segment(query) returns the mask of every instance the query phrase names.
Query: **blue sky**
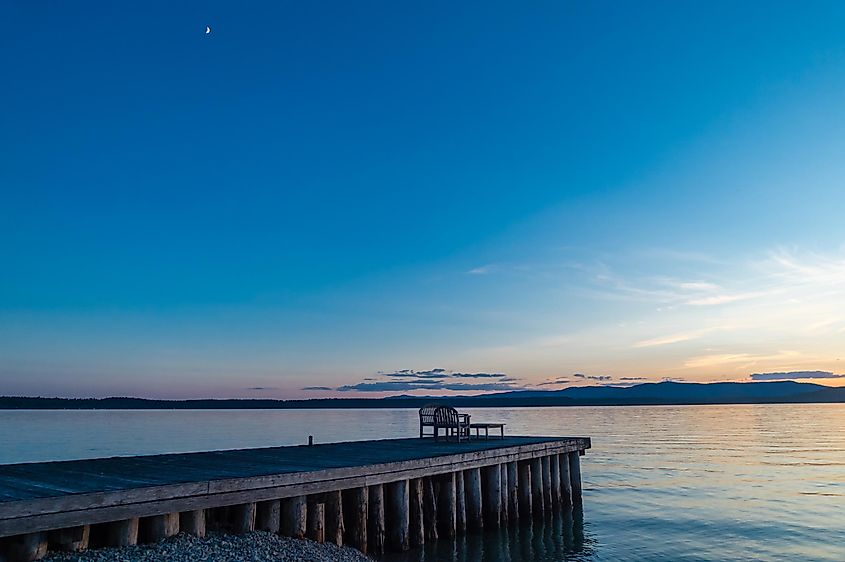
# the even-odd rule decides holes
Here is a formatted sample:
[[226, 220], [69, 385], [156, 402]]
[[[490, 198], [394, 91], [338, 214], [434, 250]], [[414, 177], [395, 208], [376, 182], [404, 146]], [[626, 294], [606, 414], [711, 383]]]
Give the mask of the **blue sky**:
[[0, 105], [0, 394], [283, 397], [529, 388], [664, 380], [749, 380], [751, 374], [824, 372], [815, 382], [837, 383], [845, 334], [845, 234], [840, 216], [845, 202], [845, 10], [840, 3], [618, 2], [554, 2], [531, 3], [259, 2], [152, 2], [140, 4], [6, 2], [0, 9]]

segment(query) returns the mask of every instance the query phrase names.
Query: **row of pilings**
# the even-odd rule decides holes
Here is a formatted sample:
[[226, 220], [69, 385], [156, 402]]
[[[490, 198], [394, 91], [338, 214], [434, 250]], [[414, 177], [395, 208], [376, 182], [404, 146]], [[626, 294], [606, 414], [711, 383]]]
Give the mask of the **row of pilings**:
[[164, 514], [34, 533], [4, 539], [0, 547], [9, 562], [29, 562], [43, 557], [48, 550], [81, 551], [90, 548], [115, 547], [154, 542], [184, 532], [203, 537], [208, 530], [233, 533], [261, 530], [292, 537], [351, 546], [365, 553], [380, 554], [386, 551], [404, 551], [444, 537], [449, 538], [483, 528], [498, 528], [526, 518], [541, 518], [570, 506], [581, 504], [581, 483], [579, 450], [465, 469], [402, 480], [380, 484], [266, 501]]

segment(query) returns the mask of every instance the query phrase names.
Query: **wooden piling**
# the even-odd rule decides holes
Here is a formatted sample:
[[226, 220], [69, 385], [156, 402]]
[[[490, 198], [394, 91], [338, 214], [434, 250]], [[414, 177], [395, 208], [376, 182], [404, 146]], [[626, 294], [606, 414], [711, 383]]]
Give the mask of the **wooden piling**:
[[552, 507], [552, 495], [551, 472], [551, 467], [550, 469], [551, 461], [550, 456], [543, 456], [541, 461], [543, 480], [543, 486], [544, 508], [547, 511], [551, 511]]
[[31, 562], [41, 559], [47, 554], [48, 548], [48, 533], [44, 532], [38, 532], [20, 535], [7, 539], [6, 550], [8, 556], [9, 562]]
[[307, 518], [307, 500], [306, 496], [296, 496], [283, 500], [282, 508], [282, 520], [281, 524], [282, 534], [289, 537], [296, 538], [303, 538], [306, 532]]
[[256, 507], [255, 522], [255, 530], [264, 531], [272, 533], [279, 533], [281, 521], [281, 504], [280, 500], [271, 500], [257, 503]]
[[559, 509], [561, 502], [560, 462], [560, 454], [555, 454], [550, 456], [551, 486], [551, 494], [552, 504], [555, 510]]
[[570, 468], [569, 458], [567, 452], [559, 455], [560, 478], [561, 488], [561, 503], [564, 508], [572, 505], [572, 490]]
[[524, 519], [529, 518], [533, 515], [532, 500], [532, 480], [531, 463], [527, 461], [518, 462], [519, 482], [518, 486], [519, 496], [519, 510], [520, 516]]
[[472, 529], [478, 529], [483, 528], [482, 507], [481, 477], [479, 468], [472, 468], [464, 471], [464, 482], [466, 501], [466, 518], [467, 528]]
[[532, 479], [532, 487], [531, 491], [533, 506], [533, 512], [535, 516], [542, 516], [545, 510], [544, 503], [543, 478], [542, 471], [542, 460], [538, 457], [530, 460]]
[[119, 547], [137, 545], [140, 522], [139, 518], [131, 518], [124, 520], [116, 521], [108, 524], [107, 539], [108, 545], [114, 547]]
[[582, 499], [582, 489], [579, 451], [574, 451], [569, 453], [568, 452], [569, 460], [570, 476], [572, 491], [572, 500], [574, 504], [580, 504]]
[[383, 484], [369, 486], [368, 511], [368, 548], [371, 553], [380, 554], [384, 553], [385, 541], [385, 513]]
[[423, 504], [423, 482], [421, 478], [410, 479], [409, 486], [410, 524], [410, 542], [411, 546], [419, 546], [425, 543], [425, 538]]
[[509, 518], [508, 489], [508, 478], [507, 463], [502, 463], [500, 466], [500, 484], [501, 519], [501, 523], [504, 527], [508, 524]]
[[519, 488], [518, 477], [518, 470], [516, 461], [507, 462], [507, 472], [508, 476], [507, 483], [508, 509], [510, 521], [516, 521], [519, 517], [519, 501], [518, 492]]
[[255, 503], [250, 502], [233, 506], [230, 509], [231, 527], [233, 532], [237, 534], [243, 534], [255, 530], [256, 514], [257, 507]]
[[423, 504], [424, 524], [426, 540], [431, 541], [438, 539], [438, 527], [437, 520], [438, 514], [437, 495], [435, 489], [435, 483], [433, 477], [425, 477], [423, 480]]
[[343, 546], [344, 529], [343, 506], [341, 491], [337, 491], [327, 492], [324, 496], [325, 510], [326, 540], [339, 546]]
[[441, 476], [440, 481], [440, 488], [438, 502], [437, 517], [440, 534], [447, 538], [453, 538], [456, 534], [457, 506], [455, 473], [448, 473]]
[[459, 470], [454, 473], [455, 480], [456, 510], [456, 533], [463, 533], [466, 529], [466, 500], [464, 480], [464, 476], [463, 471]]
[[174, 536], [179, 533], [179, 513], [169, 513], [142, 518], [140, 524], [140, 532], [143, 542], [151, 543], [155, 543], [167, 538]]
[[368, 511], [369, 495], [367, 486], [350, 489], [344, 492], [344, 516], [346, 520], [345, 526], [347, 529], [348, 541], [352, 547], [365, 554], [368, 550], [367, 532], [368, 526]]
[[501, 469], [499, 465], [490, 465], [483, 468], [484, 500], [483, 499], [484, 514], [484, 521], [486, 526], [493, 528], [498, 528], [501, 524], [501, 513], [502, 509], [501, 494]]
[[206, 536], [206, 531], [207, 527], [206, 522], [206, 513], [204, 509], [199, 509], [180, 513], [180, 530], [196, 536], [202, 538]]
[[80, 552], [87, 549], [89, 545], [90, 535], [90, 525], [83, 525], [74, 527], [56, 530], [49, 533], [48, 537], [49, 549], [56, 550], [67, 552]]
[[408, 480], [401, 480], [386, 485], [387, 501], [386, 507], [388, 511], [387, 516], [389, 523], [386, 527], [387, 535], [390, 547], [395, 550], [400, 551], [407, 551], [409, 547], [409, 484]]
[[321, 503], [312, 503], [307, 509], [307, 537], [311, 540], [315, 542], [321, 543], [325, 542], [325, 504]]

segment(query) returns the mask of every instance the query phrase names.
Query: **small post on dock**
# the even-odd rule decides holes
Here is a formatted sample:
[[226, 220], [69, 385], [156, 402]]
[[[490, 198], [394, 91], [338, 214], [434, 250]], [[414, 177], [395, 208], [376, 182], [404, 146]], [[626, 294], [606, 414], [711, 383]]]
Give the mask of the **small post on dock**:
[[398, 551], [406, 551], [410, 548], [409, 541], [409, 485], [408, 480], [401, 480], [386, 485], [387, 498], [388, 518], [390, 524], [387, 528], [387, 534], [391, 548]]
[[204, 509], [197, 510], [189, 511], [180, 514], [180, 529], [185, 532], [196, 536], [202, 538], [206, 536], [206, 513]]
[[321, 503], [314, 503], [307, 507], [307, 537], [314, 542], [321, 543], [325, 542], [325, 504]]
[[281, 526], [283, 535], [294, 538], [303, 538], [306, 532], [307, 518], [307, 500], [306, 496], [296, 496], [284, 499], [282, 508], [283, 514]]
[[569, 458], [570, 474], [572, 489], [572, 498], [573, 504], [580, 504], [582, 500], [582, 489], [580, 465], [580, 451], [573, 451], [568, 454]]
[[479, 529], [483, 527], [482, 511], [481, 480], [479, 468], [472, 468], [464, 471], [464, 482], [466, 498], [466, 515], [467, 527], [471, 529]]
[[385, 540], [385, 522], [384, 489], [382, 484], [369, 486], [368, 511], [368, 547], [370, 551], [375, 554], [381, 554], [384, 552]]

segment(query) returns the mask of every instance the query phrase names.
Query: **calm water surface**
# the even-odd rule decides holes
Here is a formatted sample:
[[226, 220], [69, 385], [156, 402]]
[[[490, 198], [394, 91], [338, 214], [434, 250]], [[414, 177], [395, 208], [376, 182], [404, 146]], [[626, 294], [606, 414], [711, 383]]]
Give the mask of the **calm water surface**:
[[[471, 561], [568, 560], [815, 560], [845, 561], [845, 405], [745, 405], [739, 406], [521, 408], [470, 410], [474, 420], [503, 420], [512, 434], [592, 436], [594, 446], [583, 459], [584, 510], [540, 525], [523, 525], [506, 533], [472, 535], [454, 542], [442, 541], [423, 550], [388, 560], [464, 560]], [[0, 463], [293, 444], [304, 443], [310, 433], [319, 442], [417, 435], [416, 410], [276, 410], [272, 411], [36, 411], [0, 412]]]

